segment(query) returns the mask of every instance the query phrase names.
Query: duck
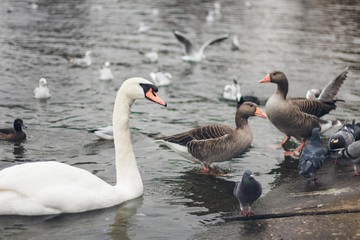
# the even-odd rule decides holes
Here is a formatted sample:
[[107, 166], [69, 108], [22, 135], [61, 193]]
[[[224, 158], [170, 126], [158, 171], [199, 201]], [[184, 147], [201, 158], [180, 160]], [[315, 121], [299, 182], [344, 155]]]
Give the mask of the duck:
[[167, 86], [171, 84], [171, 81], [172, 77], [171, 73], [167, 72], [157, 71], [159, 72], [152, 72], [149, 74], [152, 81], [155, 85], [159, 87], [162, 86]]
[[47, 86], [47, 80], [45, 78], [41, 78], [39, 81], [39, 86], [36, 87], [33, 92], [34, 92], [34, 97], [37, 99], [47, 99], [51, 97], [50, 91], [48, 87]]
[[309, 99], [315, 100], [317, 99], [321, 101], [326, 101], [330, 100], [330, 101], [334, 100], [338, 101], [342, 101], [344, 100], [337, 99], [336, 96], [342, 85], [347, 78], [347, 75], [349, 67], [348, 65], [339, 75], [328, 83], [323, 89], [315, 88], [309, 89], [306, 94], [306, 98]]
[[311, 137], [313, 128], [319, 128], [323, 132], [334, 126], [339, 124], [339, 121], [334, 121], [322, 119], [320, 118], [336, 108], [336, 104], [335, 96], [328, 96], [327, 101], [319, 100], [314, 100], [303, 98], [287, 98], [288, 89], [289, 87], [288, 80], [284, 73], [280, 71], [275, 71], [268, 74], [258, 82], [263, 83], [274, 83], [277, 85], [277, 89], [273, 95], [267, 100], [265, 107], [265, 111], [271, 123], [281, 132], [285, 133], [286, 137], [281, 143], [282, 148], [292, 137], [294, 137], [302, 142], [294, 151], [286, 151], [284, 155], [300, 155], [301, 151], [305, 144], [305, 141]]
[[9, 167], [0, 171], [0, 215], [26, 215], [30, 216], [41, 215], [51, 215], [65, 213], [76, 213], [105, 208], [117, 205], [121, 203], [138, 197], [143, 194], [143, 185], [140, 173], [137, 164], [130, 137], [129, 120], [129, 115], [134, 101], [141, 99], [146, 99], [150, 101], [166, 107], [167, 103], [157, 95], [158, 88], [149, 81], [138, 77], [134, 77], [124, 81], [117, 93], [114, 106], [113, 118], [115, 154], [116, 178], [116, 184], [112, 185], [106, 182], [95, 175], [83, 169], [79, 168], [63, 163], [55, 161], [43, 161], [21, 164]]
[[[254, 178], [253, 173], [251, 170], [245, 170], [241, 181], [235, 183], [235, 186], [233, 192], [234, 196], [238, 199], [240, 207], [240, 214], [243, 216], [247, 215], [249, 217], [255, 213], [251, 210], [251, 205], [261, 196], [262, 192], [262, 187], [260, 183]], [[247, 207], [247, 211], [246, 213], [244, 207]]]
[[26, 126], [23, 121], [22, 119], [18, 118], [14, 120], [13, 124], [13, 128], [6, 128], [0, 129], [0, 140], [17, 141], [23, 140], [26, 139], [26, 135], [24, 131], [23, 132], [23, 128], [26, 128]]
[[244, 102], [236, 111], [235, 119], [236, 127], [234, 128], [226, 125], [216, 124], [203, 126], [191, 129], [191, 130], [168, 136], [157, 138], [164, 144], [184, 158], [193, 162], [202, 164], [203, 168], [200, 169], [200, 173], [208, 174], [212, 174], [212, 170], [209, 166], [214, 162], [221, 162], [230, 160], [235, 157], [242, 154], [249, 149], [253, 139], [252, 131], [248, 123], [248, 117], [257, 116], [262, 118], [266, 118], [266, 114], [255, 104], [250, 102]]
[[85, 52], [85, 56], [82, 58], [70, 58], [68, 59], [71, 65], [75, 67], [86, 67], [91, 65], [92, 63], [91, 55], [93, 51], [89, 50]]
[[249, 101], [247, 102], [252, 102], [258, 105], [260, 104], [260, 103], [259, 99], [255, 96], [250, 95], [246, 96], [243, 96], [241, 93], [241, 89], [240, 85], [236, 79], [233, 79], [233, 83], [231, 84], [227, 84], [224, 86], [223, 95], [224, 96], [222, 96], [224, 100], [235, 101], [238, 103], [238, 106], [244, 102]]
[[110, 68], [110, 63], [111, 62], [107, 61], [103, 64], [105, 65], [100, 69], [99, 74], [100, 74], [99, 79], [105, 81], [112, 80], [114, 77]]
[[216, 37], [209, 40], [202, 44], [198, 51], [194, 51], [193, 46], [193, 45], [189, 39], [184, 36], [181, 32], [174, 30], [173, 33], [178, 41], [184, 45], [185, 51], [185, 55], [181, 57], [183, 61], [194, 62], [199, 62], [205, 59], [205, 55], [204, 52], [207, 47], [216, 43], [218, 43], [228, 39], [229, 35], [227, 34], [220, 35]]

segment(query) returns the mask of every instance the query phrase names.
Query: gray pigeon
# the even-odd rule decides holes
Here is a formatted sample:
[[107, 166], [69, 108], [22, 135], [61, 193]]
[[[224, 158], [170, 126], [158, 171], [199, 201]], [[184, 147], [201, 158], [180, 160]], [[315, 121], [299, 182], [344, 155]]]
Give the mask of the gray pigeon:
[[300, 171], [300, 175], [306, 178], [311, 178], [311, 180], [317, 180], [317, 177], [315, 175], [316, 171], [321, 167], [325, 159], [328, 154], [328, 150], [324, 147], [323, 146], [319, 135], [320, 129], [315, 127], [312, 131], [312, 135], [309, 142], [306, 143], [300, 156], [299, 165]]
[[[251, 205], [261, 196], [262, 192], [262, 188], [260, 183], [256, 180], [254, 178], [252, 174], [252, 171], [248, 170], [246, 170], [243, 175], [242, 179], [240, 182], [236, 182], [235, 187], [233, 192], [234, 196], [238, 199], [240, 205], [241, 215], [246, 216], [244, 215], [250, 216], [254, 213], [251, 210]], [[244, 210], [244, 209], [247, 205], [248, 209], [247, 215]]]
[[339, 155], [340, 153], [343, 159], [353, 160], [355, 175], [358, 176], [360, 175], [360, 174], [357, 169], [358, 166], [360, 162], [360, 141], [356, 141], [345, 148], [339, 151]]
[[328, 147], [329, 151], [334, 151], [338, 152], [341, 149], [346, 147], [355, 141], [355, 124], [344, 124], [340, 129], [331, 136], [329, 140]]

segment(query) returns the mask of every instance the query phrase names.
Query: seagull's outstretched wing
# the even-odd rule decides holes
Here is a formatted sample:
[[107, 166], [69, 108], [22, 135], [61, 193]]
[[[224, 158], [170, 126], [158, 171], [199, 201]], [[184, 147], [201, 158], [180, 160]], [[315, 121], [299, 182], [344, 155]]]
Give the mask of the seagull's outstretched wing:
[[224, 34], [219, 36], [218, 36], [205, 42], [200, 48], [199, 52], [203, 53], [205, 50], [205, 48], [216, 43], [222, 42], [223, 41], [227, 39], [228, 39], [229, 35], [228, 34]]
[[334, 99], [338, 92], [341, 86], [344, 82], [346, 80], [349, 67], [350, 66], [347, 66], [342, 73], [338, 75], [335, 79], [328, 83], [327, 85], [322, 91], [318, 99], [322, 101], [331, 101]]
[[186, 54], [189, 55], [192, 53], [193, 48], [192, 44], [189, 39], [188, 39], [178, 31], [174, 30], [176, 31], [173, 31], [173, 32], [175, 36], [178, 40], [178, 41], [184, 45]]

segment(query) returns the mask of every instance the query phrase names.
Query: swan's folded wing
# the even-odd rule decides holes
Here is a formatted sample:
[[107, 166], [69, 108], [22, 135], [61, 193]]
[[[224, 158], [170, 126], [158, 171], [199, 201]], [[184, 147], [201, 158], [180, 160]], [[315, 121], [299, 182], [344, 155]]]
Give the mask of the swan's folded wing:
[[319, 117], [319, 118], [327, 114], [331, 111], [337, 108], [334, 102], [322, 102], [317, 100], [313, 100], [302, 98], [289, 98], [288, 101], [291, 104], [298, 107], [302, 112]]
[[350, 66], [347, 66], [342, 73], [340, 73], [337, 77], [327, 84], [327, 85], [322, 91], [318, 99], [322, 101], [333, 101], [336, 96], [340, 88], [344, 82], [346, 80], [349, 67]]

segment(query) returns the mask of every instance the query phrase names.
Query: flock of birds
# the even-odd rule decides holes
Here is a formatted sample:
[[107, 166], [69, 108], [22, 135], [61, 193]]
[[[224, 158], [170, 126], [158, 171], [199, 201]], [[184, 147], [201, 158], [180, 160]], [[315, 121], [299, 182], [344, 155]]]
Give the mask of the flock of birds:
[[[215, 124], [194, 128], [187, 131], [157, 139], [188, 160], [202, 165], [201, 173], [214, 174], [211, 163], [228, 161], [250, 149], [253, 139], [252, 132], [247, 119], [254, 116], [269, 120], [279, 131], [285, 134], [285, 138], [281, 145], [284, 149], [292, 136], [302, 142], [294, 151], [286, 151], [284, 155], [299, 156], [300, 175], [313, 180], [317, 179], [316, 172], [327, 158], [340, 159], [352, 159], [356, 176], [360, 174], [357, 168], [360, 161], [360, 122], [344, 123], [330, 139], [327, 147], [324, 147], [319, 134], [335, 126], [339, 126], [339, 121], [326, 120], [322, 117], [337, 108], [336, 103], [343, 100], [337, 98], [337, 93], [347, 77], [348, 67], [323, 89], [310, 89], [305, 98], [288, 98], [289, 83], [284, 73], [279, 71], [271, 72], [258, 82], [263, 83], [273, 83], [277, 85], [277, 91], [266, 101], [265, 112], [258, 107], [259, 101], [255, 96], [242, 96], [238, 80], [224, 87], [223, 98], [237, 102], [237, 110], [235, 116], [235, 127], [219, 124]], [[124, 81], [117, 93], [113, 114], [113, 125], [94, 132], [101, 138], [113, 140], [115, 145], [116, 184], [112, 186], [96, 176], [82, 169], [65, 164], [53, 161], [27, 163], [13, 166], [0, 171], [0, 215], [39, 215], [81, 212], [113, 206], [142, 195], [143, 185], [132, 147], [128, 122], [131, 107], [136, 99], [145, 99], [164, 106], [168, 104], [157, 95], [158, 90], [157, 86], [165, 86], [171, 84], [172, 74], [165, 72], [150, 72], [151, 81], [141, 78], [131, 78]], [[251, 170], [245, 170], [241, 182], [235, 183], [234, 196], [238, 199], [242, 215], [252, 215], [251, 205], [261, 196], [262, 190], [261, 185], [253, 176]], [[209, 46], [229, 39], [229, 34], [221, 35], [207, 41], [196, 50], [190, 40], [179, 31], [173, 31], [174, 36], [184, 46], [185, 54], [181, 59], [185, 61], [198, 62], [205, 59], [204, 51]], [[16, 119], [12, 128], [0, 129], [0, 140], [18, 141], [27, 138], [23, 130], [25, 126], [21, 119]], [[36, 99], [47, 99], [51, 96], [46, 79], [41, 77], [38, 87], [33, 90]], [[68, 58], [69, 62], [74, 66], [91, 66], [91, 51], [86, 51], [84, 58]], [[99, 72], [99, 79], [106, 81], [114, 78], [108, 61]], [[149, 62], [157, 61], [157, 53], [155, 49], [146, 56]], [[221, 7], [217, 2], [212, 13], [215, 17], [221, 13]], [[234, 36], [232, 44], [234, 50], [238, 44], [238, 38]], [[139, 27], [139, 32], [148, 31], [143, 22]]]

